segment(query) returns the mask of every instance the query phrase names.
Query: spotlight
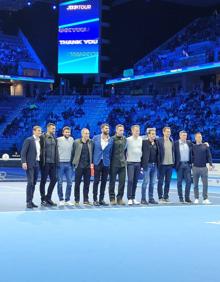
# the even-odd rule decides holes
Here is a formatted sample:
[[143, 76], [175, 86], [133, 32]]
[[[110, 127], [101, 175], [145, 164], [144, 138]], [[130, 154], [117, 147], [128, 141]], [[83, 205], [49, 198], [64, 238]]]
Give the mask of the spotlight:
[[55, 6], [54, 4], [52, 7], [53, 10], [56, 10], [57, 8], [56, 4]]
[[29, 0], [27, 3], [28, 6], [31, 6], [31, 2]]

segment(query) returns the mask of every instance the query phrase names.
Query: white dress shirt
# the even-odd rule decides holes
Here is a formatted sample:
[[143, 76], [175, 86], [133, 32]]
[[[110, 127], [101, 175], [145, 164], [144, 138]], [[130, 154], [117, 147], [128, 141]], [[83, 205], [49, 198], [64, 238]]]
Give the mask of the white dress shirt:
[[35, 140], [35, 143], [37, 152], [36, 161], [40, 161], [40, 148], [41, 150], [40, 145], [40, 138], [39, 138], [34, 135], [33, 136]]
[[187, 143], [188, 142], [184, 142], [180, 140], [179, 141], [180, 157], [180, 161], [183, 162], [188, 162], [189, 160], [189, 147]]
[[107, 138], [109, 139], [103, 139], [103, 137], [101, 134], [101, 145], [103, 152], [104, 150], [107, 146], [109, 142], [110, 137]]

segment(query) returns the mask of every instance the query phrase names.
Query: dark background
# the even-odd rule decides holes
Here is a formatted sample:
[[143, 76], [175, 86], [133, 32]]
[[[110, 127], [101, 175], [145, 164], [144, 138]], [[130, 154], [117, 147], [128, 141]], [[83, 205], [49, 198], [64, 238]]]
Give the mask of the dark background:
[[[111, 44], [109, 48], [109, 54], [111, 59], [110, 64], [110, 70], [113, 75], [121, 73], [124, 68], [132, 67], [135, 62], [156, 48], [192, 21], [199, 17], [212, 15], [215, 9], [220, 10], [220, 5], [212, 7], [199, 7], [180, 5], [155, 0], [150, 2], [145, 0], [137, 0], [113, 7], [109, 15], [109, 20], [111, 24], [111, 28], [107, 31], [106, 35], [110, 38]], [[51, 5], [44, 3], [38, 3], [17, 12], [0, 12], [0, 16], [4, 18], [8, 31], [13, 32], [16, 25], [19, 26], [27, 37], [41, 59], [51, 73], [55, 74], [57, 71], [57, 36], [58, 14], [58, 9], [54, 11]]]

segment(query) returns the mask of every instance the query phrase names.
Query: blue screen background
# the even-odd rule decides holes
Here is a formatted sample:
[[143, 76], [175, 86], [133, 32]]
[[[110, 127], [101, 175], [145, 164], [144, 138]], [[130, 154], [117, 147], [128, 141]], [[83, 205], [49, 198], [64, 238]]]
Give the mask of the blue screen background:
[[[83, 73], [87, 74], [92, 73], [99, 73], [99, 53], [100, 13], [100, 9], [99, 0], [74, 0], [72, 1], [67, 1], [59, 4], [59, 20], [58, 43], [58, 74], [72, 74]], [[97, 40], [92, 44], [88, 44], [84, 41], [80, 44], [60, 44], [65, 40]], [[91, 9], [83, 9], [67, 10], [72, 6], [80, 6], [80, 5], [84, 6], [91, 5]]]

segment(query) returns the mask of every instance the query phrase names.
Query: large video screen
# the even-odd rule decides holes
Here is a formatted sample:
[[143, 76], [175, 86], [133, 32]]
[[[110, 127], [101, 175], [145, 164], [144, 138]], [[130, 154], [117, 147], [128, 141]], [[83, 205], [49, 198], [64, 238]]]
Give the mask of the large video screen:
[[90, 74], [99, 72], [99, 52], [100, 30], [100, 0], [73, 0], [59, 3], [59, 18], [58, 41], [58, 74]]

